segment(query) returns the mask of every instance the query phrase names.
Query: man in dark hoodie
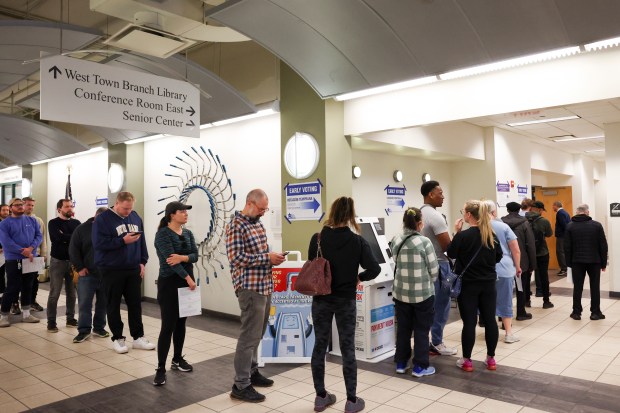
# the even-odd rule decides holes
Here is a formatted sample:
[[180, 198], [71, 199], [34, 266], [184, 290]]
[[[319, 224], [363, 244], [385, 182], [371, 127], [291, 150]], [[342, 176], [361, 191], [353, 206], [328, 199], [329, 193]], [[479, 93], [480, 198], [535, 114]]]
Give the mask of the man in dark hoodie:
[[577, 206], [576, 213], [566, 227], [564, 248], [567, 266], [572, 268], [574, 286], [573, 297], [573, 309], [570, 317], [580, 321], [582, 309], [581, 299], [586, 272], [590, 278], [591, 311], [590, 320], [600, 320], [605, 318], [600, 309], [600, 271], [605, 271], [608, 257], [608, 246], [602, 225], [589, 216], [589, 208], [587, 204]]
[[506, 207], [509, 214], [501, 218], [503, 222], [510, 226], [517, 237], [520, 253], [520, 264], [522, 271], [521, 276], [523, 291], [516, 291], [517, 301], [517, 320], [526, 320], [532, 318], [532, 314], [526, 312], [525, 307], [531, 306], [530, 302], [531, 290], [530, 285], [532, 272], [536, 269], [536, 250], [534, 236], [531, 226], [527, 219], [519, 214], [521, 206], [518, 202], [509, 202]]
[[536, 274], [539, 278], [544, 302], [542, 307], [545, 309], [553, 308], [554, 306], [549, 299], [550, 295], [549, 288], [548, 268], [549, 262], [549, 250], [546, 242], [546, 238], [551, 237], [553, 233], [550, 222], [540, 214], [545, 210], [544, 202], [536, 201], [532, 204], [530, 211], [526, 216], [532, 227], [534, 234], [536, 249]]
[[[73, 339], [73, 343], [80, 343], [86, 340], [91, 334], [91, 328], [94, 336], [104, 338], [110, 335], [105, 329], [106, 321], [106, 299], [100, 273], [95, 265], [92, 238], [92, 232], [93, 222], [98, 215], [107, 210], [106, 206], [96, 210], [95, 216], [78, 226], [73, 233], [69, 247], [70, 262], [79, 274], [77, 289], [79, 317], [78, 322], [78, 335]], [[96, 295], [96, 303], [94, 317], [91, 312], [93, 299]]]
[[133, 339], [132, 349], [154, 350], [156, 346], [145, 338], [141, 314], [141, 285], [145, 272], [145, 266], [148, 260], [148, 254], [143, 232], [143, 221], [133, 209], [135, 198], [130, 192], [118, 192], [114, 207], [101, 213], [93, 223], [92, 240], [95, 253], [95, 264], [100, 270], [106, 293], [108, 323], [112, 333], [113, 349], [120, 354], [129, 352], [123, 334], [123, 325], [120, 312], [121, 298], [124, 297], [127, 307], [130, 332]]

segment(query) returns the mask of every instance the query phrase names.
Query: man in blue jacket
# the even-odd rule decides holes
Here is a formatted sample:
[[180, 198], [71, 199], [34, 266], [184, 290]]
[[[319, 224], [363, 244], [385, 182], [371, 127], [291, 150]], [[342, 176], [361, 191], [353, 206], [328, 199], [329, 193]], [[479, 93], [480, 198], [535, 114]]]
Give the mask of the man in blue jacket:
[[21, 298], [23, 322], [32, 323], [38, 323], [40, 320], [30, 314], [31, 296], [32, 285], [37, 272], [22, 273], [22, 261], [28, 258], [31, 262], [36, 255], [36, 251], [42, 240], [42, 235], [37, 222], [33, 217], [24, 215], [24, 203], [22, 199], [14, 198], [9, 203], [11, 215], [0, 222], [0, 239], [6, 260], [5, 267], [7, 279], [7, 286], [0, 305], [0, 327], [10, 327], [9, 310], [21, 291]]
[[556, 213], [555, 232], [554, 232], [556, 239], [556, 256], [560, 270], [557, 275], [560, 276], [567, 276], [567, 267], [564, 249], [564, 235], [567, 226], [571, 220], [569, 213], [563, 209], [563, 204], [559, 201], [555, 201], [552, 206], [553, 209]]
[[117, 196], [114, 207], [101, 213], [93, 223], [92, 240], [95, 253], [95, 265], [99, 268], [105, 288], [107, 299], [107, 314], [109, 327], [112, 333], [113, 349], [120, 354], [129, 352], [123, 334], [123, 325], [120, 312], [121, 298], [124, 297], [127, 308], [130, 333], [133, 339], [132, 349], [154, 350], [155, 346], [144, 337], [144, 330], [141, 315], [141, 285], [148, 259], [148, 254], [143, 232], [143, 221], [133, 209], [135, 198], [130, 192], [120, 192]]

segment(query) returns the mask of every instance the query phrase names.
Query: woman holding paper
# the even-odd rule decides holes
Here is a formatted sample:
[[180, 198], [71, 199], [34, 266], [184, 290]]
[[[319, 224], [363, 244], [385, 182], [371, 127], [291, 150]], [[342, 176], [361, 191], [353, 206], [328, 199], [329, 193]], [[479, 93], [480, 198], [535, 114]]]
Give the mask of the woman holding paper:
[[177, 201], [166, 204], [165, 215], [161, 220], [155, 238], [155, 245], [160, 267], [157, 285], [158, 289], [157, 299], [160, 306], [162, 323], [157, 346], [158, 356], [158, 366], [153, 384], [157, 386], [164, 385], [166, 380], [165, 364], [172, 339], [174, 350], [171, 368], [178, 371], [189, 372], [193, 370], [192, 366], [185, 361], [182, 354], [185, 332], [186, 317], [179, 318], [179, 310], [178, 289], [188, 287], [193, 291], [196, 287], [193, 275], [193, 264], [198, 258], [198, 252], [194, 237], [191, 231], [182, 226], [187, 223], [188, 217], [187, 210], [191, 209], [192, 205], [186, 205]]

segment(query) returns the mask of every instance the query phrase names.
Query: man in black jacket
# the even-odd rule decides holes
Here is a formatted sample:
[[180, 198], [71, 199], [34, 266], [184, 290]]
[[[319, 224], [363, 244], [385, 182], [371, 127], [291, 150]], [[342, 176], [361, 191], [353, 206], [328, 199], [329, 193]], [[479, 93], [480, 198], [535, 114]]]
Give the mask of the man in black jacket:
[[532, 318], [532, 314], [526, 312], [525, 307], [531, 307], [530, 301], [531, 291], [530, 285], [532, 272], [536, 269], [536, 250], [533, 230], [527, 219], [519, 214], [521, 206], [518, 202], [509, 202], [506, 207], [509, 214], [501, 218], [503, 222], [510, 226], [517, 237], [520, 252], [520, 266], [522, 270], [521, 278], [523, 290], [516, 292], [517, 300], [517, 320], [526, 320]]
[[566, 228], [564, 248], [568, 267], [572, 268], [574, 286], [573, 297], [573, 309], [570, 317], [580, 321], [582, 309], [581, 300], [586, 271], [590, 279], [591, 311], [590, 320], [606, 319], [600, 309], [600, 272], [606, 269], [608, 254], [608, 246], [602, 225], [598, 222], [589, 217], [589, 208], [587, 204], [582, 204], [576, 208], [576, 214]]
[[[86, 340], [91, 334], [91, 328], [94, 336], [104, 338], [110, 335], [105, 329], [106, 321], [106, 298], [100, 273], [95, 265], [92, 241], [92, 232], [93, 222], [99, 214], [105, 211], [107, 207], [102, 207], [96, 210], [95, 217], [89, 219], [75, 229], [72, 235], [69, 247], [69, 255], [71, 263], [79, 274], [77, 289], [79, 317], [78, 318], [78, 335], [73, 339], [73, 343], [80, 343]], [[94, 318], [92, 312], [92, 302], [96, 295], [96, 302]]]

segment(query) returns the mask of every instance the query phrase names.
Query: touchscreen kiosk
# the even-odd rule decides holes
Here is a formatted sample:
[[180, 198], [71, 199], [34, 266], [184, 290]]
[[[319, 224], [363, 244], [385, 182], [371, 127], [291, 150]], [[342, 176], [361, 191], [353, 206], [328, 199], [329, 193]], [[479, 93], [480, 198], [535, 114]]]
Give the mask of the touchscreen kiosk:
[[391, 251], [386, 238], [384, 229], [377, 217], [357, 217], [356, 221], [360, 227], [360, 235], [368, 242], [375, 257], [381, 268], [381, 272], [374, 280], [369, 282], [370, 284], [384, 282], [389, 280], [393, 280], [393, 274], [395, 266]]

